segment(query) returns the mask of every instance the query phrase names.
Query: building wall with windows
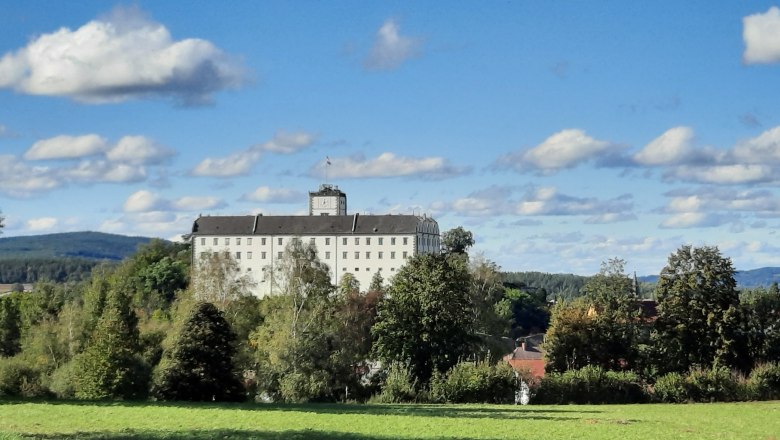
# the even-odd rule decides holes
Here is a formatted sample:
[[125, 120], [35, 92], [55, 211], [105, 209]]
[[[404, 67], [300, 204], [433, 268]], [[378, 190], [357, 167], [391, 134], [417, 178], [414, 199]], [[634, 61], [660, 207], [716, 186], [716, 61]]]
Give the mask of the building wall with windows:
[[[261, 297], [274, 292], [275, 287], [270, 275], [279, 263], [286, 246], [290, 240], [298, 239], [315, 245], [319, 259], [329, 266], [332, 283], [337, 286], [345, 274], [350, 273], [357, 279], [362, 289], [367, 289], [375, 273], [379, 271], [387, 283], [409, 258], [420, 253], [440, 252], [441, 247], [438, 224], [434, 219], [426, 216], [402, 215], [350, 215], [326, 213], [315, 208], [319, 205], [324, 206], [321, 193], [310, 193], [310, 216], [201, 216], [194, 222], [191, 237], [194, 266], [203, 254], [214, 252], [228, 252], [239, 264], [242, 272], [250, 275], [255, 285], [254, 294]], [[337, 201], [327, 206], [346, 206], [345, 195], [340, 192], [334, 195]]]

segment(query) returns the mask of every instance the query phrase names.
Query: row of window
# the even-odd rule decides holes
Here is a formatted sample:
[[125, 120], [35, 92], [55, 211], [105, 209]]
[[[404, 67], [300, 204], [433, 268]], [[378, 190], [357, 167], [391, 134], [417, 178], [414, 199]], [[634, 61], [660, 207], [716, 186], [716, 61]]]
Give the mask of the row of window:
[[[235, 245], [242, 245], [242, 237], [235, 237]], [[378, 245], [384, 245], [384, 237], [377, 237]], [[231, 243], [231, 238], [224, 238], [224, 245], [229, 246]], [[219, 246], [219, 238], [215, 237], [213, 240], [213, 246]], [[261, 245], [265, 246], [267, 243], [267, 238], [261, 236]], [[331, 237], [325, 237], [325, 244], [327, 246], [331, 244]], [[342, 245], [348, 245], [348, 237], [342, 237]], [[365, 245], [371, 245], [371, 237], [365, 237]], [[390, 245], [396, 245], [396, 237], [390, 237]], [[402, 237], [402, 241], [403, 245], [408, 245], [408, 237]], [[206, 246], [206, 238], [201, 236], [201, 246]], [[355, 245], [360, 245], [360, 237], [355, 237], [354, 240]], [[252, 238], [246, 238], [246, 244], [252, 246]], [[283, 237], [278, 237], [278, 245], [283, 245]], [[310, 238], [310, 243], [315, 245], [315, 238]]]
[[[384, 251], [379, 251], [376, 253], [377, 259], [384, 259]], [[245, 253], [246, 259], [253, 259], [253, 252], [250, 251]], [[327, 251], [324, 254], [324, 259], [328, 261], [331, 257], [331, 252]], [[242, 259], [242, 252], [238, 251], [234, 255], [237, 260]], [[390, 251], [390, 259], [396, 259], [396, 251]], [[259, 253], [261, 254], [261, 259], [267, 259], [267, 252], [264, 251]], [[342, 259], [346, 260], [348, 257], [348, 252], [344, 251], [342, 254]], [[354, 254], [354, 259], [360, 259], [360, 252], [355, 251]], [[371, 252], [365, 252], [365, 259], [371, 259]], [[402, 254], [402, 258], [408, 258], [408, 252], [404, 251]], [[281, 259], [283, 255], [281, 251], [277, 253], [277, 258]]]

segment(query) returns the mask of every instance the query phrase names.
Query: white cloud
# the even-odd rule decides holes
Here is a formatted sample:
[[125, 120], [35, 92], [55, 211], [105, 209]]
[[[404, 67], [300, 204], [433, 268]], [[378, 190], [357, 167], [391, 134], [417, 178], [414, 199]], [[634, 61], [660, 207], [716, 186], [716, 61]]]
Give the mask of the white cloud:
[[49, 230], [53, 228], [57, 225], [58, 221], [55, 217], [44, 217], [40, 218], [28, 219], [25, 223], [27, 230], [36, 232], [41, 231]]
[[241, 197], [241, 200], [256, 202], [271, 203], [291, 203], [301, 201], [304, 197], [301, 192], [290, 189], [284, 188], [271, 188], [267, 186], [262, 186], [249, 193], [245, 194]]
[[135, 166], [121, 163], [117, 164], [102, 160], [84, 160], [72, 167], [56, 170], [55, 174], [65, 182], [71, 182], [87, 184], [96, 183], [122, 183], [139, 182], [145, 180], [147, 176], [147, 172], [145, 168], [141, 166]]
[[220, 198], [209, 196], [187, 196], [174, 200], [170, 204], [170, 209], [177, 211], [193, 211], [214, 209], [226, 206], [224, 202]]
[[18, 160], [15, 156], [9, 155], [0, 155], [0, 192], [7, 194], [14, 197], [28, 197], [38, 193], [49, 191], [58, 187], [62, 184], [51, 172], [47, 167], [32, 167], [25, 163]]
[[711, 213], [703, 212], [683, 212], [671, 216], [665, 219], [659, 226], [666, 229], [676, 229], [695, 228], [714, 227], [723, 225], [738, 220], [738, 216], [730, 214]]
[[741, 163], [757, 164], [776, 163], [780, 163], [780, 125], [764, 132], [758, 136], [739, 143], [732, 149], [731, 154], [735, 160]]
[[63, 96], [87, 103], [104, 103], [151, 96], [173, 97], [181, 102], [189, 104], [208, 102], [215, 91], [238, 86], [244, 81], [244, 70], [236, 61], [208, 41], [194, 38], [174, 41], [166, 27], [146, 18], [136, 9], [119, 8], [108, 18], [93, 20], [75, 30], [65, 28], [33, 38], [26, 47], [5, 54], [0, 60], [0, 87], [12, 88], [19, 92], [36, 95]]
[[666, 165], [675, 164], [683, 162], [693, 154], [692, 142], [694, 135], [693, 130], [688, 127], [676, 127], [670, 129], [647, 145], [640, 151], [634, 155], [634, 160], [639, 163], [645, 165]]
[[88, 134], [90, 135], [74, 136], [62, 135], [36, 142], [32, 146], [24, 155], [24, 159], [31, 160], [75, 159], [100, 154], [104, 152], [107, 147], [107, 143], [105, 139], [95, 134]]
[[608, 200], [601, 200], [594, 198], [581, 198], [558, 193], [557, 189], [550, 187], [533, 188], [525, 194], [522, 201], [516, 204], [515, 211], [517, 215], [538, 216], [544, 215], [549, 216], [589, 215], [588, 223], [605, 223], [631, 220], [636, 218], [632, 211], [633, 203], [629, 194]]
[[574, 167], [584, 162], [600, 157], [615, 153], [623, 147], [608, 142], [595, 139], [587, 135], [584, 131], [577, 129], [565, 129], [549, 137], [541, 144], [528, 150], [510, 153], [504, 156], [498, 160], [498, 166], [512, 168], [518, 171], [522, 171], [528, 168], [532, 168], [548, 172]]
[[[225, 206], [225, 203], [220, 199], [216, 197], [206, 196], [186, 196], [173, 200], [169, 200], [164, 198], [159, 195], [146, 190], [139, 190], [129, 196], [122, 206], [125, 213], [144, 214], [147, 222], [149, 216], [160, 215], [164, 212], [173, 211], [191, 212], [193, 211], [213, 209]], [[171, 214], [165, 214], [167, 219]]]
[[310, 133], [302, 132], [296, 132], [290, 133], [283, 131], [278, 131], [272, 139], [255, 147], [255, 149], [271, 152], [285, 154], [291, 154], [308, 147], [312, 145], [316, 139], [316, 136]]
[[419, 54], [422, 44], [420, 40], [416, 38], [401, 35], [399, 26], [394, 19], [387, 19], [377, 32], [372, 49], [367, 57], [364, 61], [365, 68], [372, 70], [391, 70], [397, 68], [405, 61]]
[[143, 212], [154, 211], [160, 209], [163, 203], [162, 199], [155, 194], [145, 190], [141, 190], [130, 195], [123, 205], [123, 210], [126, 212]]
[[175, 152], [167, 148], [144, 136], [124, 136], [118, 141], [116, 145], [106, 152], [106, 156], [109, 161], [116, 162], [123, 162], [136, 165], [149, 164], [158, 164], [169, 158], [175, 154]]
[[780, 10], [777, 6], [772, 6], [764, 13], [753, 14], [743, 18], [743, 38], [745, 45], [745, 50], [743, 56], [744, 62], [749, 64], [762, 63], [775, 63], [780, 62]]
[[[331, 164], [328, 170], [329, 176], [333, 178], [374, 178], [412, 176], [429, 179], [439, 179], [464, 174], [468, 170], [452, 166], [446, 159], [439, 157], [427, 157], [421, 158], [401, 157], [386, 151], [373, 160], [359, 157], [331, 158]], [[318, 175], [325, 164], [324, 160], [310, 169], [310, 175]]]
[[695, 166], [680, 166], [668, 171], [664, 176], [669, 180], [678, 180], [692, 182], [729, 185], [730, 184], [742, 184], [764, 182], [770, 181], [774, 178], [775, 172], [769, 165], [749, 164], [733, 164], [731, 165]]

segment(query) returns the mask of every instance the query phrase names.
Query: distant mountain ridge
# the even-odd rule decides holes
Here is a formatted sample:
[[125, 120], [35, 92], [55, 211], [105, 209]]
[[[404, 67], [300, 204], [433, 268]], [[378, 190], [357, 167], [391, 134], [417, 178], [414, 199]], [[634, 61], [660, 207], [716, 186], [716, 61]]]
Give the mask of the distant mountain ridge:
[[[747, 288], [759, 287], [763, 286], [765, 287], [770, 285], [774, 282], [780, 282], [780, 267], [765, 267], [755, 269], [736, 272], [735, 277], [738, 287]], [[659, 275], [652, 275], [648, 276], [637, 277], [641, 282], [655, 283], [658, 281]]]
[[119, 261], [135, 253], [139, 245], [149, 243], [153, 238], [145, 237], [135, 237], [97, 232], [71, 232], [40, 235], [7, 237], [0, 237], [0, 260], [17, 259], [80, 258], [78, 259]]

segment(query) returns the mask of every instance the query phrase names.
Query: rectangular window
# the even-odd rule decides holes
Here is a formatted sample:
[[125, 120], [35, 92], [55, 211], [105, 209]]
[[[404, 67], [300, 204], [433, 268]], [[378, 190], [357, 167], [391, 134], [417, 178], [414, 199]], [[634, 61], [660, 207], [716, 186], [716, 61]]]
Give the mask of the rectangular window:
[[347, 239], [345, 236], [342, 240], [342, 244], [345, 245], [347, 245]]
[[226, 246], [230, 244], [230, 238], [225, 238], [225, 244]]
[[327, 251], [325, 253], [325, 259], [330, 259], [331, 257], [331, 253]]
[[278, 238], [278, 245], [283, 245], [283, 238]]
[[356, 267], [355, 270], [355, 272], [358, 272], [359, 270], [360, 269]]
[[383, 257], [383, 253], [384, 252], [380, 251], [378, 253], [378, 259], [382, 259]]
[[281, 259], [282, 258], [283, 252], [279, 251], [281, 252], [278, 252], [278, 259]]
[[325, 245], [330, 245], [330, 239], [331, 238], [327, 237], [325, 239]]
[[236, 238], [236, 245], [241, 245], [241, 238]]
[[391, 239], [391, 245], [395, 245], [396, 243], [396, 239], [397, 238], [393, 237]]
[[358, 252], [353, 253], [355, 254], [354, 257], [355, 259], [359, 259], [359, 255], [360, 253]]
[[395, 259], [395, 253], [396, 255], [395, 251], [391, 251], [391, 255], [390, 257], [391, 259]]
[[403, 237], [403, 245], [407, 245], [408, 243], [408, 237]]
[[310, 238], [310, 245], [314, 245], [316, 244], [315, 239], [316, 238]]
[[247, 259], [252, 259], [252, 252], [247, 252]]
[[408, 254], [407, 251], [404, 251], [403, 253], [403, 257], [404, 259], [408, 258]]
[[366, 259], [370, 259], [370, 252], [366, 252]]
[[379, 238], [378, 239], [378, 243], [379, 245], [383, 245], [383, 238], [381, 237]]
[[347, 259], [347, 253], [345, 250], [342, 254], [342, 258], [345, 259]]
[[355, 237], [355, 245], [359, 245], [359, 237]]
[[370, 245], [371, 243], [371, 239], [372, 238], [368, 237], [366, 239], [366, 245]]
[[202, 237], [201, 240], [201, 245], [204, 245], [205, 246], [206, 239]]
[[213, 241], [213, 245], [216, 245], [214, 246], [218, 245], [218, 238], [214, 238]]
[[261, 238], [261, 245], [265, 246], [266, 244], [266, 238]]
[[250, 245], [251, 247], [252, 243], [252, 238], [247, 238], [247, 245]]
[[261, 259], [266, 259], [267, 257], [267, 253], [265, 252], [261, 252]]
[[237, 261], [239, 259], [241, 259], [241, 252], [236, 252], [236, 257]]

